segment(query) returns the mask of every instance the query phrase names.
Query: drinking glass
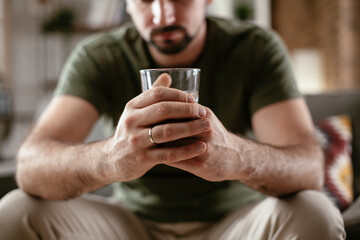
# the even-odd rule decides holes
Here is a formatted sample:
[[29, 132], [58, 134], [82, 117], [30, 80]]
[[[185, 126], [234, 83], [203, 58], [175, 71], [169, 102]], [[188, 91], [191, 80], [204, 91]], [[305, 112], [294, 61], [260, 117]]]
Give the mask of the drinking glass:
[[195, 68], [158, 68], [156, 69], [146, 69], [140, 70], [141, 79], [142, 87], [142, 91], [145, 91], [151, 88], [153, 84], [161, 74], [165, 73], [169, 74], [172, 80], [172, 83], [170, 87], [178, 89], [193, 95], [197, 103], [199, 99], [200, 72], [202, 70]]

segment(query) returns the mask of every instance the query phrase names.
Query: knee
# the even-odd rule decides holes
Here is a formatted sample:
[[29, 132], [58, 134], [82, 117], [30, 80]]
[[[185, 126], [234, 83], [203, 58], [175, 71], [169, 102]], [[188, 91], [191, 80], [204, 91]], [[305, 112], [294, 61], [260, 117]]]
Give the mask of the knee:
[[324, 194], [318, 191], [307, 190], [298, 193], [284, 200], [285, 204], [288, 204], [292, 209], [292, 214], [298, 216], [298, 219], [306, 220], [315, 226], [324, 223], [325, 227], [335, 224], [331, 221], [335, 219], [343, 225], [343, 221], [340, 212], [330, 201]]
[[298, 239], [344, 239], [345, 234], [343, 220], [339, 211], [329, 200], [325, 195], [318, 191], [306, 190], [285, 198], [278, 198], [275, 202], [275, 208], [289, 216], [289, 221], [292, 231], [297, 232], [301, 237]]
[[8, 209], [12, 209], [12, 211], [16, 211], [18, 209], [22, 209], [27, 206], [31, 205], [31, 207], [35, 207], [36, 204], [40, 199], [33, 197], [24, 192], [20, 189], [15, 189], [8, 193], [1, 199], [0, 204], [0, 211], [4, 211]]
[[39, 207], [38, 200], [28, 195], [19, 189], [17, 189], [12, 191], [3, 197], [0, 202], [0, 239], [38, 239], [35, 233], [28, 227], [30, 226], [29, 221], [30, 215], [34, 215]]
[[10, 192], [1, 199], [0, 204], [0, 223], [4, 225], [4, 222], [11, 222], [13, 223], [21, 221], [22, 218], [37, 210], [38, 200], [30, 196], [21, 190], [17, 189]]

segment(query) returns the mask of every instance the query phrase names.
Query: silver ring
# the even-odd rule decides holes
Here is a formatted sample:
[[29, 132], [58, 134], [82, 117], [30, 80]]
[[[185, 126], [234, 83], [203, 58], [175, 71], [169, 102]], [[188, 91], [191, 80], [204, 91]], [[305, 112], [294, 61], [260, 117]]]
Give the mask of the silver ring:
[[149, 129], [148, 133], [150, 142], [156, 145], [158, 144], [154, 141], [152, 134], [152, 128], [149, 128]]

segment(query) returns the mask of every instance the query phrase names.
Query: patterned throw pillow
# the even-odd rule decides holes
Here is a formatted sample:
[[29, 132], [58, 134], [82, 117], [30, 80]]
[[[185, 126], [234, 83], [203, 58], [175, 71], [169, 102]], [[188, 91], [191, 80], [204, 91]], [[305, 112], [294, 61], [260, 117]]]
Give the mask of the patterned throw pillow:
[[346, 209], [353, 201], [354, 196], [353, 193], [353, 173], [351, 156], [352, 152], [352, 138], [351, 121], [349, 117], [345, 115], [340, 115], [327, 118], [321, 121], [316, 124], [317, 136], [322, 146], [325, 156], [325, 183], [323, 191], [338, 208], [342, 211]]

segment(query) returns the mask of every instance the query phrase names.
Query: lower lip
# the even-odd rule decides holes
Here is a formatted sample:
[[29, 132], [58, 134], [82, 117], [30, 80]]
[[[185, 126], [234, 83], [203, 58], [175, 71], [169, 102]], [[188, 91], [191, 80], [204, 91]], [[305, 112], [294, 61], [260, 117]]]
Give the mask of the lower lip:
[[171, 39], [175, 38], [176, 34], [175, 34], [172, 32], [168, 32], [166, 33], [162, 33], [158, 35], [161, 39], [167, 40], [171, 40]]
[[181, 38], [181, 34], [180, 32], [175, 30], [175, 31], [161, 33], [157, 34], [158, 35], [156, 36], [162, 40], [177, 40], [175, 39]]

